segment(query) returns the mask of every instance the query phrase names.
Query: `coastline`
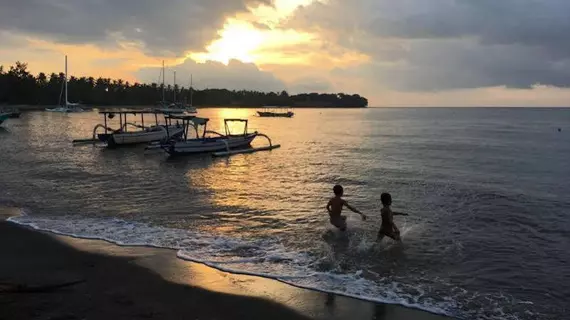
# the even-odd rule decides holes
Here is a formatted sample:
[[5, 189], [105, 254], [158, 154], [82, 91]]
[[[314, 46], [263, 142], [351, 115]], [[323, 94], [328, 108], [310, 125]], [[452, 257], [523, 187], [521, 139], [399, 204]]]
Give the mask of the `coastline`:
[[18, 208], [0, 208], [0, 255], [5, 263], [0, 264], [0, 318], [34, 319], [48, 315], [57, 319], [144, 318], [177, 319], [181, 318], [202, 319], [372, 319], [398, 320], [407, 319], [430, 320], [442, 320], [451, 318], [401, 306], [370, 302], [291, 286], [272, 279], [227, 273], [204, 265], [179, 259], [174, 250], [143, 247], [122, 247], [104, 241], [73, 238], [30, 229], [3, 220], [20, 212]]
[[[146, 105], [134, 106], [128, 105], [106, 106], [84, 105], [88, 109], [108, 110], [125, 109], [132, 109], [136, 110], [145, 109], [153, 109], [158, 107], [154, 105]], [[9, 108], [18, 108], [21, 112], [36, 111], [43, 111], [47, 108], [52, 108], [59, 107], [56, 105], [0, 105], [0, 110], [4, 107]], [[290, 107], [283, 107], [281, 108], [300, 109], [364, 109], [369, 108], [368, 106], [348, 107], [322, 106], [292, 106]], [[268, 107], [262, 106], [247, 106], [229, 105], [225, 106], [213, 105], [200, 105], [198, 106], [194, 106], [198, 109], [215, 108], [225, 108], [248, 109], [262, 109]]]

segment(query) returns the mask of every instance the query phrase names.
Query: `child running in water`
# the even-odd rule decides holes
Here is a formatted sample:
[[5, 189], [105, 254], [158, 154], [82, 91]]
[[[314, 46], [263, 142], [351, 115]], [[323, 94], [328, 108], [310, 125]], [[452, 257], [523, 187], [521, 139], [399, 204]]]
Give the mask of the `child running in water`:
[[383, 207], [381, 210], [382, 224], [377, 237], [378, 242], [382, 240], [385, 235], [397, 241], [401, 242], [400, 231], [396, 226], [393, 221], [393, 215], [400, 215], [407, 216], [409, 215], [404, 213], [392, 212], [390, 207], [392, 203], [392, 199], [390, 193], [381, 193], [381, 200]]
[[352, 211], [361, 215], [362, 219], [365, 220], [366, 216], [355, 208], [349, 205], [348, 202], [342, 199], [343, 193], [343, 187], [339, 185], [336, 185], [332, 188], [335, 195], [334, 197], [330, 199], [326, 207], [330, 217], [330, 223], [342, 231], [345, 231], [347, 227], [346, 220], [346, 216], [341, 215], [343, 206], [345, 206]]

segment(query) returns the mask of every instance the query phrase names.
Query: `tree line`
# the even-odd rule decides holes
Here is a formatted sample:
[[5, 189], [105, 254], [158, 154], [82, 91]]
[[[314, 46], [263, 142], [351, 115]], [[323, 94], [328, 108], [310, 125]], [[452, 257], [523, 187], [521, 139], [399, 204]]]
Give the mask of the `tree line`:
[[[191, 93], [193, 104], [197, 106], [249, 106], [253, 107], [270, 106], [315, 107], [366, 107], [368, 103], [367, 99], [356, 94], [329, 94], [309, 93], [294, 95], [289, 95], [286, 91], [278, 92], [265, 92], [245, 90], [210, 89], [199, 90], [177, 86], [166, 85], [164, 89], [166, 101], [171, 103], [175, 94], [179, 102], [190, 102]], [[162, 100], [163, 84], [153, 83], [149, 84], [139, 83], [132, 83], [118, 79], [83, 77], [78, 78], [71, 75], [68, 80], [68, 93], [70, 102], [77, 102], [87, 105], [100, 106], [155, 105]], [[47, 75], [41, 71], [36, 77], [29, 72], [27, 64], [22, 62], [16, 62], [14, 66], [10, 66], [7, 71], [0, 65], [0, 104], [51, 105], [64, 104], [63, 92], [62, 88], [65, 80], [65, 73]]]

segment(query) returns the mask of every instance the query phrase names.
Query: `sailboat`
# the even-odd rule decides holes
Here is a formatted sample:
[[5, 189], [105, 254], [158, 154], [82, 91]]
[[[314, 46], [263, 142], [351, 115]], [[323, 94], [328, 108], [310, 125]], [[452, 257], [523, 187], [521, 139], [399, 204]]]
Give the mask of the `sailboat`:
[[[193, 92], [192, 83], [192, 77], [191, 75], [190, 96], [190, 105], [185, 102], [177, 102], [176, 99], [176, 90], [174, 93], [174, 102], [175, 103], [171, 104], [171, 108], [174, 108], [183, 110], [187, 113], [197, 113], [197, 109], [192, 105]], [[176, 72], [174, 72], [174, 85], [176, 89]]]
[[184, 107], [188, 113], [197, 113], [197, 111], [196, 107], [193, 106], [193, 89], [192, 76], [191, 74], [190, 87], [190, 104]]
[[67, 54], [65, 57], [65, 71], [64, 86], [65, 104], [60, 106], [61, 107], [51, 108], [47, 108], [44, 110], [51, 112], [61, 112], [65, 113], [74, 112], [82, 112], [86, 110], [82, 109], [78, 103], [70, 103], [68, 100], [68, 69]]
[[[165, 66], [163, 60], [162, 75], [162, 100], [159, 104], [159, 111], [167, 113], [197, 113], [197, 110], [192, 105], [188, 105], [185, 103], [176, 101], [176, 71], [174, 71], [174, 92], [173, 103], [167, 104], [165, 97], [165, 81], [164, 83], [165, 75]], [[191, 96], [191, 102], [192, 100], [192, 94]]]

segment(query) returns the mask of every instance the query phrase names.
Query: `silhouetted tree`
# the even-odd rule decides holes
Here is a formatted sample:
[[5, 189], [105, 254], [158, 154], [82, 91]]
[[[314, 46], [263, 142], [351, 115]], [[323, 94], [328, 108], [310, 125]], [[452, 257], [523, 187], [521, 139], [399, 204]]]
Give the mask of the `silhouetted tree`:
[[[198, 90], [192, 89], [193, 95], [193, 104], [199, 106], [247, 106], [258, 107], [262, 106], [321, 107], [364, 107], [368, 105], [367, 99], [356, 94], [348, 95], [343, 93], [331, 94], [308, 93], [293, 95], [284, 90], [280, 92], [266, 92], [243, 90], [211, 89]], [[155, 83], [147, 84], [136, 83], [132, 84], [121, 79], [84, 77], [78, 78], [71, 75], [68, 80], [69, 100], [95, 106], [120, 105], [154, 105], [162, 99], [162, 86]], [[54, 105], [64, 102], [62, 95], [65, 77], [63, 73], [52, 73], [48, 76], [42, 72], [35, 76], [29, 73], [26, 63], [17, 61], [14, 66], [10, 66], [8, 71], [0, 65], [0, 104], [25, 104]], [[190, 88], [167, 85], [165, 89], [165, 99], [170, 103], [173, 98], [176, 89], [176, 100], [190, 102]]]

